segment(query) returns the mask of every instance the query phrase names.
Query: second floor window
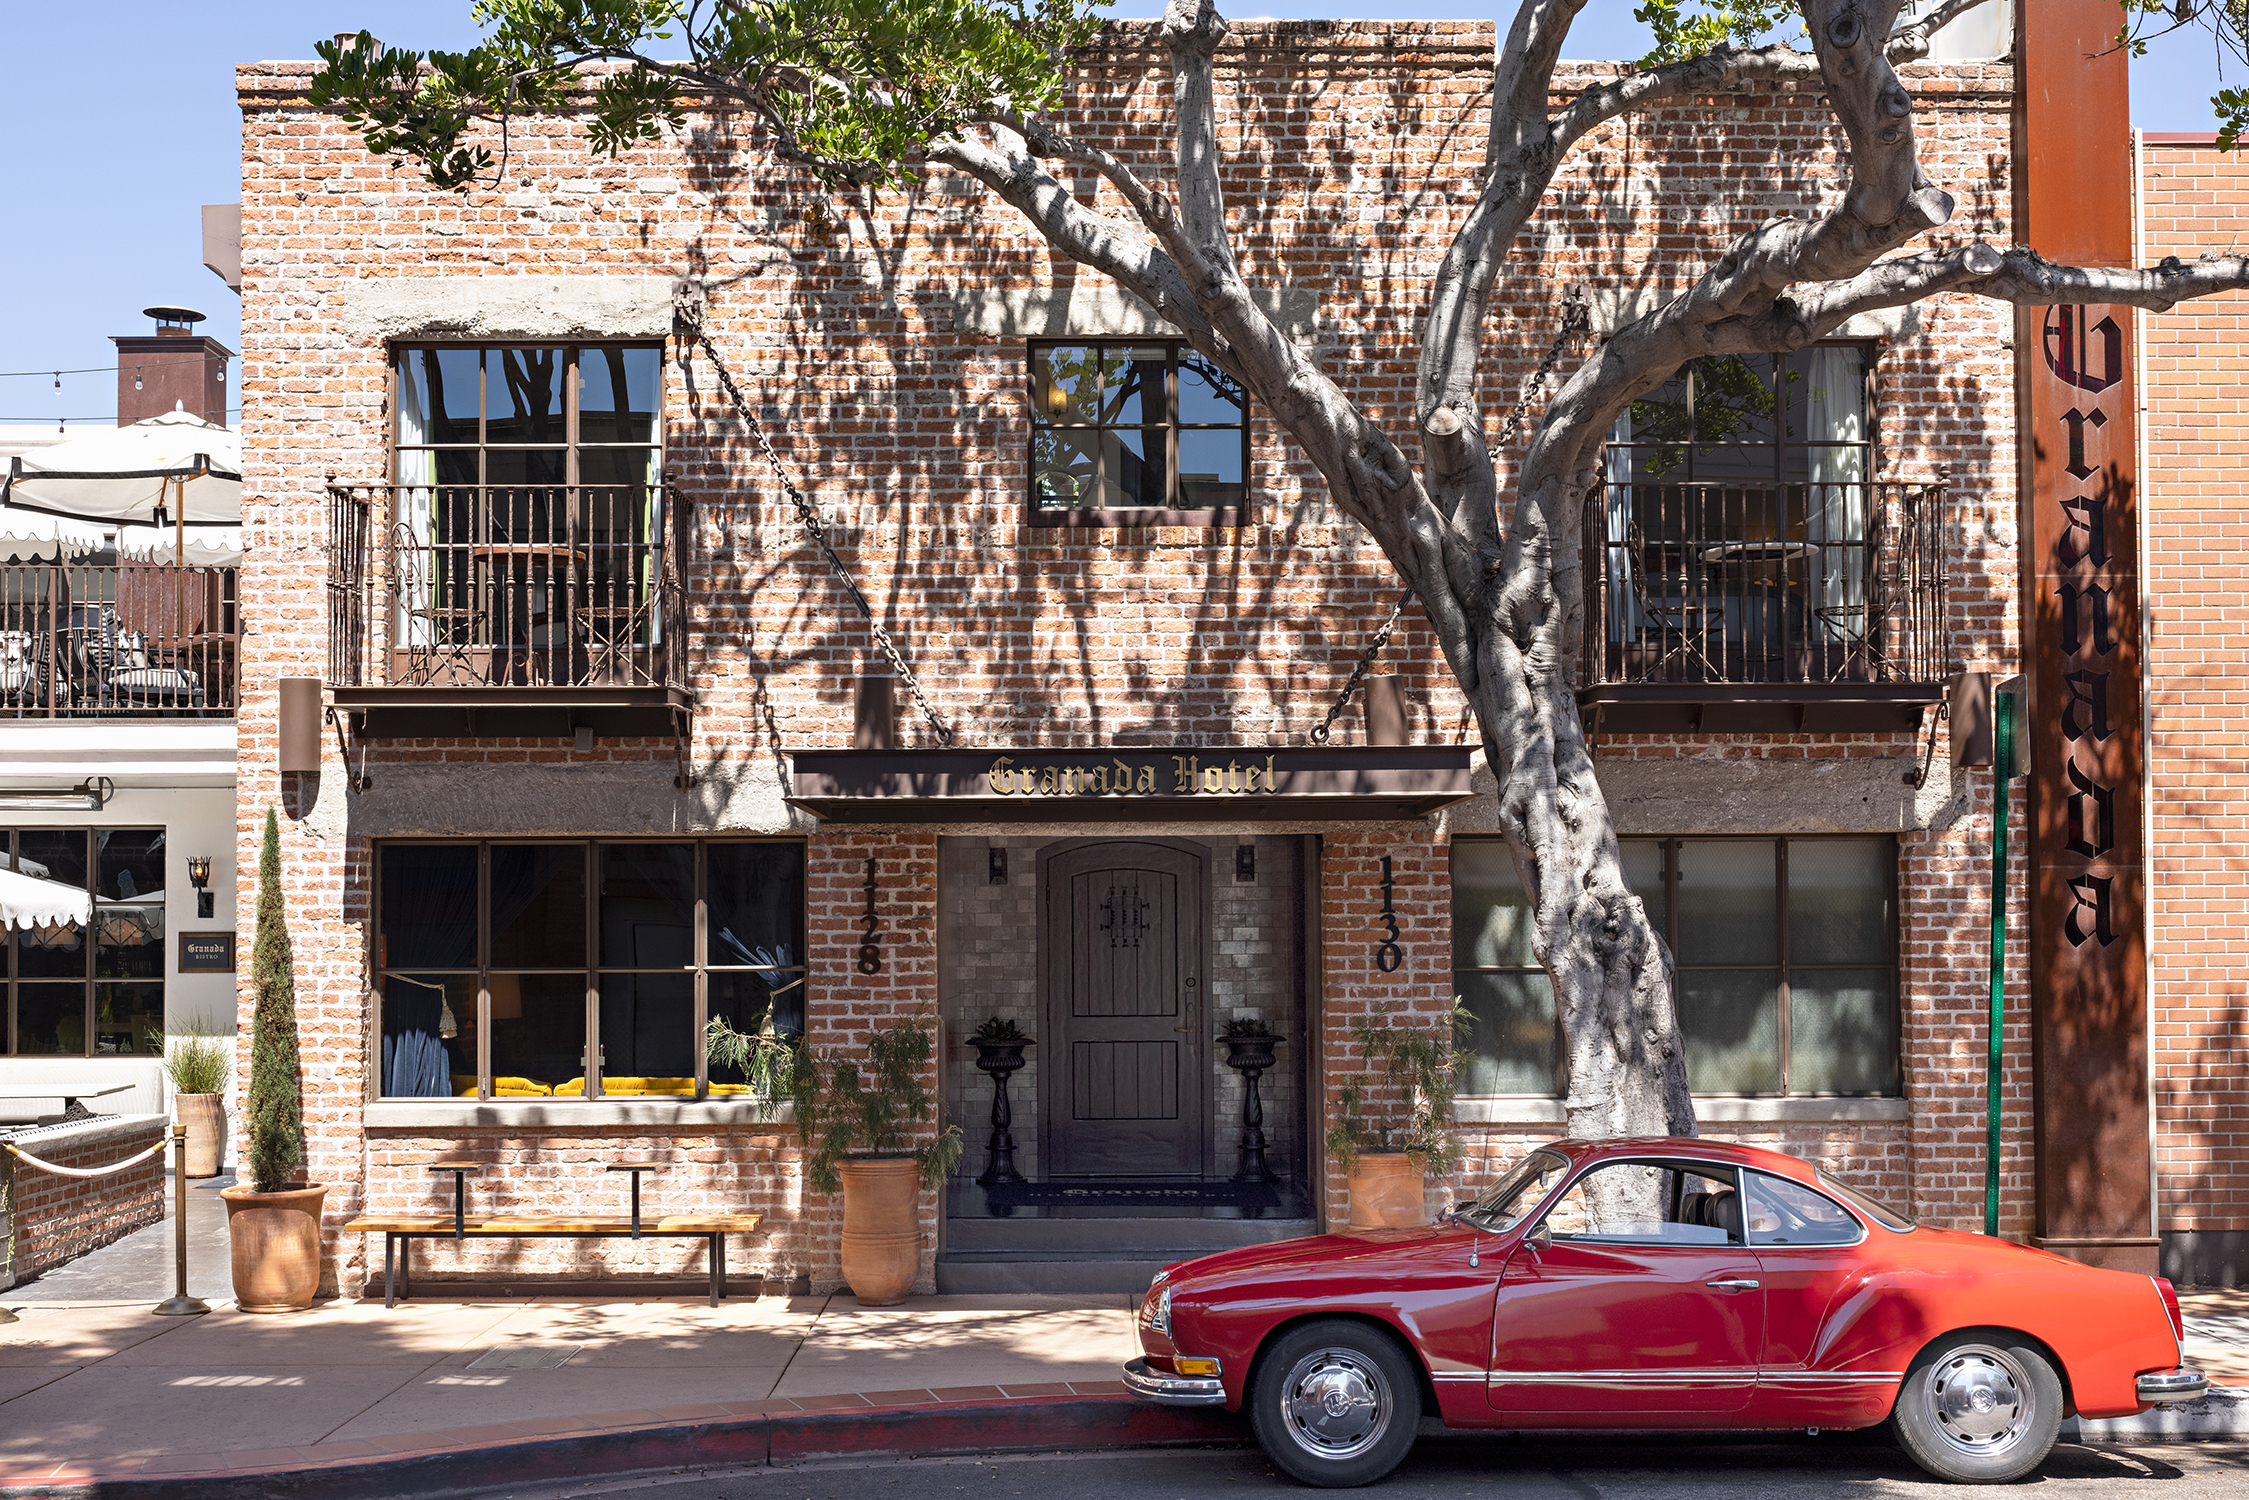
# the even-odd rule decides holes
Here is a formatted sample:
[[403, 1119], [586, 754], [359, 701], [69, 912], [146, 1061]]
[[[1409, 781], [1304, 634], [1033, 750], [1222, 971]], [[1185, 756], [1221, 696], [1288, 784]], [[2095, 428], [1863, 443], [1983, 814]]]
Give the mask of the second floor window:
[[662, 349], [654, 345], [405, 346], [395, 351], [395, 492], [388, 539], [397, 609], [392, 634], [404, 680], [538, 684], [634, 676], [661, 632], [660, 612], [653, 606], [663, 543], [660, 496]]
[[1881, 522], [1874, 502], [1867, 347], [1834, 343], [1783, 355], [1710, 356], [1692, 360], [1618, 419], [1608, 451], [1604, 516], [1588, 521], [1603, 531], [1608, 670], [1628, 681], [1816, 681], [1881, 675], [1883, 599], [1877, 574]]
[[1032, 523], [1044, 525], [1152, 525], [1239, 524], [1247, 510], [1248, 439], [1247, 398], [1239, 382], [1182, 343], [1033, 344], [1028, 355], [1033, 417], [1031, 439]]

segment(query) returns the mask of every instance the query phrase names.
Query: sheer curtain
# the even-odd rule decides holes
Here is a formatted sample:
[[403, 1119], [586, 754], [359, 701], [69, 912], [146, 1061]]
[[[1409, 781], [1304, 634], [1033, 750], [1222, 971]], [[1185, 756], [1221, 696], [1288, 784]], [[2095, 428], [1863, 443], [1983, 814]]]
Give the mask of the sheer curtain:
[[1609, 598], [1608, 621], [1610, 640], [1619, 644], [1637, 639], [1645, 624], [1634, 589], [1635, 562], [1629, 547], [1632, 516], [1634, 451], [1631, 446], [1633, 428], [1629, 407], [1616, 421], [1606, 459], [1606, 579]]
[[434, 644], [433, 614], [436, 584], [431, 545], [431, 519], [436, 455], [423, 445], [429, 441], [429, 421], [420, 371], [413, 367], [422, 355], [411, 351], [402, 356], [398, 442], [394, 463], [396, 544], [415, 553], [412, 575], [422, 599], [406, 598], [402, 578], [393, 576], [398, 593], [393, 641], [398, 647], [426, 649]]
[[[1825, 639], [1837, 641], [1857, 639], [1866, 629], [1868, 497], [1863, 446], [1808, 448], [1807, 539], [1819, 548], [1814, 592]], [[1806, 386], [1806, 441], [1812, 444], [1839, 443], [1858, 445], [1865, 441], [1864, 355], [1856, 346], [1816, 346], [1799, 356]]]

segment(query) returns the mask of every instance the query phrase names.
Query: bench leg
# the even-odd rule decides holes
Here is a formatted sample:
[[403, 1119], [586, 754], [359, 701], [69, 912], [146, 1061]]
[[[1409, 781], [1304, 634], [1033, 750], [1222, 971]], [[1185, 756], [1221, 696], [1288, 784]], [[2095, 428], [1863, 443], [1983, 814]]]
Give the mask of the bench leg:
[[411, 1296], [410, 1275], [410, 1260], [412, 1235], [403, 1233], [400, 1237], [399, 1270], [399, 1295], [402, 1300]]
[[710, 1299], [712, 1307], [718, 1306], [725, 1296], [725, 1234], [715, 1233], [709, 1237]]
[[396, 1297], [395, 1255], [397, 1239], [395, 1234], [385, 1232], [385, 1301], [386, 1309], [395, 1307]]

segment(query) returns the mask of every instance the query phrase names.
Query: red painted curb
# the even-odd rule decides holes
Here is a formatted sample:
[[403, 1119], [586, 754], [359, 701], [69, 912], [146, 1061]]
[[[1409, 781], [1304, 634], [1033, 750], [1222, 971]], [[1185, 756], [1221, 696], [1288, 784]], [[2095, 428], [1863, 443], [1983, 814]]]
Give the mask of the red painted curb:
[[0, 1485], [0, 1500], [373, 1500], [665, 1469], [792, 1464], [822, 1459], [930, 1456], [959, 1453], [1246, 1444], [1250, 1439], [1245, 1418], [1222, 1410], [1176, 1409], [1126, 1396], [912, 1407], [686, 1424], [509, 1442], [395, 1459], [367, 1456], [252, 1472], [105, 1475], [90, 1467], [52, 1479]]

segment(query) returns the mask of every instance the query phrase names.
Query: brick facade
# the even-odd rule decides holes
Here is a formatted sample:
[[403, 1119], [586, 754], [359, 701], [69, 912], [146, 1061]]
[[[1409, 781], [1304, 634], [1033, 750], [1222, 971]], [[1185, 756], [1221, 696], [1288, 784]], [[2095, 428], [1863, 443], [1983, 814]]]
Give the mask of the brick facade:
[[[838, 1204], [805, 1192], [786, 1125], [569, 1126], [371, 1125], [373, 1014], [367, 972], [371, 840], [403, 835], [793, 833], [807, 841], [811, 1044], [841, 1048], [900, 1015], [931, 1014], [946, 969], [942, 833], [987, 842], [988, 829], [818, 825], [780, 801], [787, 753], [850, 743], [853, 678], [878, 656], [698, 358], [666, 360], [664, 414], [673, 503], [692, 505], [693, 788], [674, 794], [668, 740], [378, 740], [359, 793], [332, 742], [320, 776], [276, 771], [276, 678], [324, 673], [329, 656], [321, 514], [328, 479], [379, 482], [389, 473], [387, 343], [353, 331], [345, 306], [367, 285], [414, 277], [695, 276], [707, 287], [709, 329], [943, 716], [972, 745], [1288, 744], [1317, 722], [1397, 589], [1393, 572], [1267, 419], [1253, 417], [1250, 524], [1228, 529], [1041, 530], [1024, 524], [1024, 341], [966, 331], [956, 297], [966, 287], [1065, 293], [1090, 279], [941, 175], [909, 192], [822, 201], [705, 128], [607, 160], [566, 120], [518, 125], [503, 193], [453, 198], [367, 157], [355, 135], [305, 102], [310, 64], [244, 66], [244, 522], [240, 858], [252, 868], [265, 807], [278, 805], [298, 975], [311, 1177], [328, 1185], [333, 1285], [352, 1291], [370, 1274], [365, 1243], [332, 1232], [353, 1213], [433, 1206], [428, 1156], [466, 1152], [508, 1168], [480, 1182], [495, 1207], [596, 1207], [617, 1193], [599, 1160], [661, 1149], [687, 1165], [655, 1183], [668, 1205], [764, 1212], [768, 1225], [735, 1266], [835, 1284]], [[1412, 314], [1474, 190], [1462, 143], [1482, 140], [1492, 35], [1486, 23], [1247, 23], [1220, 63], [1224, 147], [1262, 175], [1240, 215], [1240, 255], [1253, 278], [1314, 293], [1321, 362], [1384, 421], [1409, 410]], [[1789, 87], [1653, 113], [1600, 131], [1573, 157], [1518, 249], [1488, 389], [1516, 390], [1553, 334], [1563, 283], [1691, 264], [1771, 215], [1816, 209], [1834, 182], [1838, 136], [1815, 96]], [[1930, 786], [1901, 836], [1904, 1069], [1911, 1119], [1751, 1117], [1705, 1128], [1810, 1154], [1934, 1222], [1980, 1223], [1983, 963], [1989, 780], [1952, 789], [1941, 743]], [[1878, 338], [1877, 481], [1952, 483], [1951, 655], [1972, 666], [2011, 657], [2014, 518], [2011, 321], [2003, 309], [1942, 297]], [[1440, 1022], [1451, 1002], [1447, 838], [1490, 823], [1489, 797], [1437, 820], [1148, 829], [1233, 841], [1317, 832], [1318, 1036], [1316, 1141], [1362, 1018]], [[1961, 197], [1953, 233], [2009, 241], [2009, 67], [1913, 68], [1927, 171]], [[1918, 736], [1609, 736], [1602, 763], [1855, 760], [1886, 776], [1917, 764]], [[1128, 23], [1083, 73], [1086, 129], [1128, 154], [1153, 154], [1163, 68], [1147, 27]], [[692, 1271], [691, 1246], [527, 1242], [432, 1262], [432, 1274], [631, 1275]], [[1419, 741], [1463, 742], [1473, 733], [1430, 634], [1410, 611], [1391, 647]], [[1474, 1188], [1553, 1119], [1512, 1122], [1495, 1102], [1469, 1127], [1470, 1164], [1431, 1201]], [[982, 1082], [950, 1056], [933, 1079], [981, 1166]], [[2027, 1228], [2025, 1085], [2010, 1078], [2008, 1230]], [[1392, 856], [1404, 965], [1387, 975], [1373, 966], [1380, 856]], [[866, 857], [876, 857], [884, 968], [856, 972]], [[1012, 846], [1109, 830], [1079, 825], [1003, 830]], [[942, 1231], [936, 1194], [923, 1203], [930, 1252]], [[1327, 1173], [1324, 1212], [1342, 1220], [1341, 1184]], [[1764, 831], [1812, 832], [1776, 806]], [[900, 703], [905, 742], [930, 739]]]
[[[2238, 351], [2249, 324], [2249, 294], [2234, 292], [2140, 318], [2144, 365], [2143, 498], [2150, 720], [2148, 862], [2151, 897], [2149, 924], [2160, 1230], [2166, 1237], [2166, 1272], [2185, 1279], [2233, 1281], [2249, 1247], [2249, 1077], [2242, 1068], [2249, 944], [2240, 916], [2249, 905], [2249, 868], [2231, 846], [2249, 822], [2249, 719], [2242, 702], [2243, 653], [2237, 623], [2238, 581], [2249, 567], [2249, 513], [2242, 476], [2249, 461], [2249, 384], [2242, 380]], [[2150, 138], [2142, 148], [2142, 263], [2236, 244], [2249, 206], [2249, 172], [2208, 141]]]

